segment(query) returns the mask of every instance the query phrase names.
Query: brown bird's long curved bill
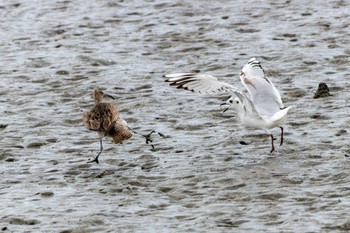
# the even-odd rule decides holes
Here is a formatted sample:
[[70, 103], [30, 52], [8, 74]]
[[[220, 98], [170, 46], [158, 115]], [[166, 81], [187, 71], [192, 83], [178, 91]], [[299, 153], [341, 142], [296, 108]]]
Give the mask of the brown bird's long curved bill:
[[115, 97], [109, 94], [106, 94], [105, 92], [104, 97], [107, 97], [113, 99], [113, 100], [116, 99]]

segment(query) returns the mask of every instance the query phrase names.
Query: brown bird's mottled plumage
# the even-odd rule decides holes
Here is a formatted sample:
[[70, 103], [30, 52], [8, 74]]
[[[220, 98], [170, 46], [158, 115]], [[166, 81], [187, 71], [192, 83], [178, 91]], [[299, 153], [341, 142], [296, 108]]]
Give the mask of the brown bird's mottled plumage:
[[102, 138], [106, 136], [112, 138], [114, 143], [121, 143], [126, 140], [132, 137], [132, 131], [128, 128], [127, 124], [120, 116], [119, 112], [117, 108], [114, 104], [110, 103], [106, 103], [102, 102], [104, 97], [103, 91], [99, 90], [94, 90], [93, 95], [95, 105], [89, 112], [85, 112], [83, 118], [83, 123], [86, 128], [90, 130], [95, 131], [99, 134], [100, 140], [100, 151], [96, 157], [92, 162], [99, 163], [98, 158], [101, 153], [103, 149], [102, 142]]

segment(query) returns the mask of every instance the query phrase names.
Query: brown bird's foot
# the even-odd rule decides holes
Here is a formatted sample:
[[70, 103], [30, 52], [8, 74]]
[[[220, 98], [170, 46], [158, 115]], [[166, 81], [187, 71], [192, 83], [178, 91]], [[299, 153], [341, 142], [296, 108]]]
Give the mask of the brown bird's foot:
[[97, 162], [95, 163], [99, 164], [99, 160], [98, 159], [102, 151], [98, 152], [100, 153], [95, 157], [96, 158], [92, 160], [87, 163], [92, 163]]
[[128, 127], [132, 132], [145, 138], [146, 140], [146, 144], [150, 144], [152, 148], [153, 149], [154, 149], [154, 145], [150, 143], [154, 142], [153, 141], [151, 138], [151, 135], [157, 131], [152, 130], [149, 134], [144, 135], [139, 133], [132, 129], [133, 128]]
[[161, 137], [165, 138], [168, 137], [163, 134], [159, 132], [157, 132], [154, 130], [153, 130], [149, 133], [145, 135], [139, 133], [132, 129], [133, 128], [128, 127], [132, 132], [145, 138], [146, 142], [146, 144], [150, 145], [152, 148], [153, 149], [155, 148], [153, 144], [152, 145], [153, 141], [153, 140], [151, 136], [155, 133], [156, 133]]
[[[146, 140], [146, 144], [149, 144], [149, 142], [153, 142], [152, 138], [151, 140], [151, 135], [156, 132], [153, 130], [148, 134], [146, 135], [142, 135], [144, 136]], [[151, 143], [152, 147], [153, 147], [153, 146]]]
[[94, 157], [96, 158], [92, 160], [87, 163], [92, 163], [97, 162], [95, 163], [99, 164], [98, 156], [96, 157]]
[[157, 132], [154, 130], [153, 130], [148, 134], [146, 135], [142, 135], [146, 138], [146, 144], [149, 144], [149, 141], [152, 148], [153, 149], [155, 148], [153, 144], [152, 145], [153, 139], [152, 141], [151, 136], [153, 133], [157, 133], [160, 137], [166, 138], [167, 136], [166, 137], [163, 133]]
[[90, 163], [97, 162], [95, 163], [99, 164], [99, 160], [98, 159], [103, 150], [102, 139], [101, 137], [100, 139], [100, 150], [98, 154], [95, 158], [96, 159], [92, 159], [94, 160], [87, 162]]

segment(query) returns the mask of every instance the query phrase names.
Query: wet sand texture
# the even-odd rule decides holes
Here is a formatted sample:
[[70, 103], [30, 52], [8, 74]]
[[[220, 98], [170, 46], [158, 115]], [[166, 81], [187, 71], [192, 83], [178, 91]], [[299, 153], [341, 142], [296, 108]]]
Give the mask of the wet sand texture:
[[[349, 2], [336, 0], [304, 2], [300, 0], [292, 1], [215, 1], [81, 1], [9, 1], [0, 2], [0, 50], [0, 149], [0, 229], [5, 232], [344, 232], [349, 230], [350, 189], [349, 136], [350, 117], [349, 64], [350, 49]], [[275, 154], [269, 154], [269, 138], [260, 130], [247, 130], [236, 123], [233, 111], [222, 112], [219, 106], [228, 95], [209, 96], [178, 91], [164, 83], [163, 74], [178, 72], [201, 72], [210, 74], [243, 89], [238, 76], [240, 69], [252, 56], [260, 60], [268, 76], [279, 90], [286, 106], [297, 105], [288, 115], [283, 147], [276, 146]], [[91, 93], [96, 86], [115, 96], [122, 115], [131, 127], [144, 135], [153, 129], [164, 134], [166, 138], [154, 138], [154, 149], [144, 144], [144, 138], [134, 136], [121, 146], [104, 139], [103, 164], [86, 163], [97, 154], [99, 147], [98, 136], [85, 128], [82, 123], [82, 113], [92, 108]], [[332, 97], [313, 99], [314, 94], [320, 82], [328, 83]]]

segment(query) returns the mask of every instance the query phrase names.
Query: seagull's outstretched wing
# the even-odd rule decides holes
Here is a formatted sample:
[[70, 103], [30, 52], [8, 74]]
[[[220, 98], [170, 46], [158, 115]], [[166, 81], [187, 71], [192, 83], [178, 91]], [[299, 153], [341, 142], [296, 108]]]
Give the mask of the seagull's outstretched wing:
[[279, 93], [273, 84], [265, 75], [264, 71], [261, 66], [259, 61], [252, 57], [248, 62], [242, 69], [240, 75], [241, 81], [248, 91], [250, 95], [255, 108], [262, 117], [266, 119], [271, 117], [277, 112], [284, 107]]
[[246, 111], [251, 112], [255, 111], [253, 104], [245, 94], [235, 88], [234, 86], [218, 80], [218, 79], [210, 75], [205, 74], [191, 73], [176, 73], [172, 74], [168, 74], [163, 76], [167, 78], [166, 82], [170, 82], [170, 85], [187, 90], [200, 93], [207, 93], [211, 94], [216, 93], [230, 92], [234, 94], [238, 97], [240, 101], [245, 107]]
[[170, 85], [187, 90], [193, 91], [193, 92], [213, 94], [214, 93], [233, 92], [238, 90], [234, 86], [220, 81], [216, 78], [210, 75], [205, 74], [191, 73], [177, 73], [173, 74], [168, 74], [163, 76], [167, 78], [166, 82], [170, 82]]

